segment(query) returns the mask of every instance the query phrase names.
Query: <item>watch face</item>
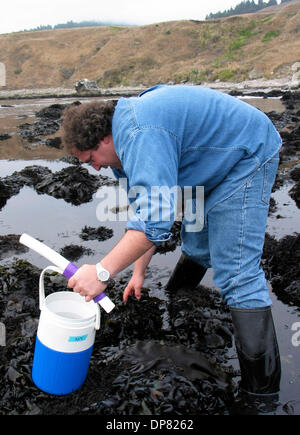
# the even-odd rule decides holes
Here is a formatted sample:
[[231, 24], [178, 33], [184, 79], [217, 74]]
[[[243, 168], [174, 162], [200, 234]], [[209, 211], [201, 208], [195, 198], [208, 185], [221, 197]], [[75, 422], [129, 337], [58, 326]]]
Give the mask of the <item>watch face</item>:
[[107, 281], [109, 278], [109, 272], [107, 271], [100, 271], [98, 275], [99, 279], [99, 280], [103, 281]]

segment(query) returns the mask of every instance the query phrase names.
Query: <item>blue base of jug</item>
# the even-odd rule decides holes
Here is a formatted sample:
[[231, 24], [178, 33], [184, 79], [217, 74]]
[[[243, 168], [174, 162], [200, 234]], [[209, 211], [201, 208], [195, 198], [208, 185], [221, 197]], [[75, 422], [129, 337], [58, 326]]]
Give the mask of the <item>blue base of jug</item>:
[[78, 389], [84, 383], [88, 371], [89, 363], [93, 348], [93, 346], [83, 351], [74, 353], [68, 353], [56, 351], [44, 345], [37, 337], [36, 340], [34, 355], [32, 373], [32, 380], [38, 388], [47, 393], [58, 395], [62, 395], [69, 394]]

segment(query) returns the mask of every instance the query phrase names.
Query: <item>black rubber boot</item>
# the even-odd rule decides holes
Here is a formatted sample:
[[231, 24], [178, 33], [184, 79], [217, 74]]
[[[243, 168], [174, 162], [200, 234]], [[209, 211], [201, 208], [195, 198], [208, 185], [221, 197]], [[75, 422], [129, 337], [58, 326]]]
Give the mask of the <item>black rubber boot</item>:
[[207, 269], [190, 258], [183, 254], [182, 254], [166, 286], [166, 290], [171, 292], [175, 292], [181, 289], [194, 289], [201, 281], [205, 274]]
[[234, 330], [235, 342], [240, 365], [241, 375], [240, 389], [249, 394], [264, 397], [274, 395], [279, 392], [280, 386], [281, 368], [280, 357], [273, 320], [271, 307], [258, 308], [254, 309], [241, 309], [230, 307]]

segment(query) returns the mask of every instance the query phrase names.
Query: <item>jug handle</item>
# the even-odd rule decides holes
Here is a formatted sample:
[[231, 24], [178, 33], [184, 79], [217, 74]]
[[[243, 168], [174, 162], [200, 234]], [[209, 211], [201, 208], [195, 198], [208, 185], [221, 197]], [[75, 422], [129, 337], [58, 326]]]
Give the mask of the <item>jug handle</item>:
[[[53, 271], [59, 273], [63, 275], [63, 271], [59, 268], [55, 266], [48, 266], [41, 272], [39, 280], [39, 309], [42, 310], [44, 305], [45, 299], [44, 278], [44, 276], [45, 272], [49, 271]], [[100, 329], [100, 308], [99, 304], [94, 304], [96, 309], [95, 329], [98, 330]]]
[[45, 272], [50, 271], [50, 270], [58, 273], [63, 274], [63, 271], [57, 267], [55, 266], [48, 266], [41, 272], [39, 280], [39, 309], [42, 310], [44, 305], [45, 299], [44, 280], [44, 276]]

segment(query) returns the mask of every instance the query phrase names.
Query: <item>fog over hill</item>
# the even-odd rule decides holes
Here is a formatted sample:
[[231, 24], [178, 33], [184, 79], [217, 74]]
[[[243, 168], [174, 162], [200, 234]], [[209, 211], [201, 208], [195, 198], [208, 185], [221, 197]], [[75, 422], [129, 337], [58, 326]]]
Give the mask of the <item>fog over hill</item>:
[[279, 5], [268, 7], [256, 13], [246, 14], [204, 21], [189, 20], [165, 22], [142, 26], [105, 26], [74, 28], [64, 28], [27, 32], [19, 32], [0, 35], [0, 61], [6, 65], [6, 89], [41, 88], [50, 88], [54, 87], [73, 88], [75, 82], [83, 78], [96, 81], [100, 87], [150, 85], [160, 82], [168, 82], [179, 83], [188, 81], [194, 83], [221, 80], [239, 81], [259, 77], [267, 79], [285, 77], [291, 73], [291, 65], [300, 60], [300, 0], [296, 0]]

